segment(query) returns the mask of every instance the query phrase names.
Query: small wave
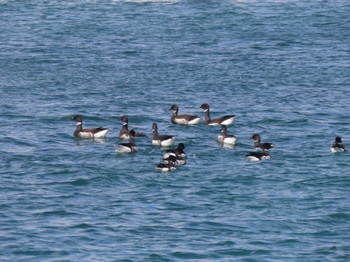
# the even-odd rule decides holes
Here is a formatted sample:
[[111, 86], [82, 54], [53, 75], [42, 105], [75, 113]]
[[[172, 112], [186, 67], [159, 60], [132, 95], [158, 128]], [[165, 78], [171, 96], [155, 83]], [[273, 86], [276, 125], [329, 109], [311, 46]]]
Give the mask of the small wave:
[[193, 250], [182, 250], [180, 251], [176, 251], [172, 253], [172, 256], [179, 259], [202, 259], [206, 258], [206, 255], [198, 252], [194, 252]]
[[79, 223], [81, 224], [77, 224], [70, 227], [70, 228], [74, 229], [72, 228], [83, 229], [89, 229], [93, 228], [93, 226], [89, 224], [85, 223]]
[[237, 3], [262, 3], [260, 2], [267, 3], [285, 3], [288, 1], [286, 0], [267, 0], [263, 1], [253, 0], [231, 0], [232, 2]]
[[178, 0], [114, 0], [111, 2], [117, 3], [121, 2], [126, 3], [166, 3], [171, 4], [179, 2]]
[[84, 186], [89, 184], [89, 180], [85, 179], [78, 179], [76, 180], [75, 180], [71, 182], [70, 183], [75, 186]]

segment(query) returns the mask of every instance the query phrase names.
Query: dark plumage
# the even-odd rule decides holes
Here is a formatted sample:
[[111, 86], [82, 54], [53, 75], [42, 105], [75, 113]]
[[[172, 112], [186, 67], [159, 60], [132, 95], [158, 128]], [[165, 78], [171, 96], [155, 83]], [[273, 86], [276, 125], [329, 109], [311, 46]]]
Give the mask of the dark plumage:
[[331, 146], [330, 151], [331, 149], [331, 152], [335, 153], [342, 152], [346, 151], [346, 147], [345, 146], [342, 142], [342, 140], [340, 136], [337, 136], [335, 139], [335, 143]]
[[210, 116], [210, 109], [209, 104], [205, 103], [201, 105], [200, 108], [204, 110], [205, 114], [205, 124], [208, 125], [230, 125], [234, 121], [236, 116], [234, 115], [226, 115], [222, 117], [218, 118], [212, 120]]
[[164, 146], [164, 147], [173, 145], [175, 137], [174, 135], [159, 135], [158, 132], [158, 128], [156, 123], [153, 123], [152, 126], [152, 143], [153, 145]]
[[165, 172], [173, 171], [176, 170], [175, 164], [176, 158], [176, 157], [171, 155], [171, 156], [168, 157], [166, 163], [160, 162], [156, 167], [156, 171]]
[[229, 135], [227, 130], [227, 126], [226, 125], [222, 125], [222, 128], [221, 133], [218, 137], [218, 142], [221, 143], [231, 145], [235, 145], [235, 144], [237, 140], [236, 136], [233, 135]]
[[261, 138], [259, 134], [254, 134], [251, 138], [254, 142], [254, 147], [257, 148], [265, 150], [268, 150], [274, 147], [274, 144], [265, 142], [266, 143], [261, 143]]
[[[129, 139], [128, 120], [128, 116], [127, 115], [123, 115], [121, 118], [122, 123], [122, 127], [119, 133], [119, 138], [124, 139]], [[145, 135], [145, 134], [138, 132], [135, 131], [135, 137], [144, 137]]]
[[74, 114], [73, 119], [76, 123], [76, 128], [73, 134], [75, 137], [88, 138], [101, 138], [106, 136], [109, 130], [108, 129], [108, 128], [99, 127], [97, 128], [89, 128], [83, 129], [82, 125], [83, 125], [82, 115], [75, 115]]
[[170, 161], [170, 163], [174, 163], [175, 166], [182, 165], [186, 164], [186, 160], [185, 159], [178, 156], [170, 155], [169, 156], [165, 158], [164, 156], [162, 160], [161, 159], [161, 163], [168, 164]]
[[194, 125], [197, 125], [201, 119], [201, 118], [195, 115], [185, 114], [178, 115], [178, 111], [179, 109], [177, 105], [175, 104], [173, 104], [170, 109], [172, 111], [171, 122], [174, 124]]
[[246, 155], [246, 159], [250, 161], [260, 161], [262, 160], [271, 158], [270, 153], [269, 155], [269, 150], [262, 150], [264, 151], [251, 152]]
[[134, 130], [130, 130], [129, 133], [129, 142], [127, 143], [122, 143], [118, 144], [116, 151], [118, 153], [130, 153], [137, 152], [138, 148], [137, 147], [134, 139], [135, 135], [135, 131]]
[[176, 157], [181, 157], [183, 159], [187, 158], [186, 157], [186, 153], [184, 152], [185, 146], [185, 144], [183, 143], [179, 143], [176, 149], [171, 149], [164, 151], [164, 158], [166, 158], [171, 155], [174, 155]]

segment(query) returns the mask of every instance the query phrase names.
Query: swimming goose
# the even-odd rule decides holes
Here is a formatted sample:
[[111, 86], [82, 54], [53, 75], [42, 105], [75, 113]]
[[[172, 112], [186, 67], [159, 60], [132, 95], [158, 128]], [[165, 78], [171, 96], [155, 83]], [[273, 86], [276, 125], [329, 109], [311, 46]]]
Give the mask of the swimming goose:
[[127, 143], [122, 143], [118, 144], [116, 151], [118, 153], [130, 153], [137, 152], [138, 148], [137, 147], [134, 139], [135, 135], [135, 131], [133, 129], [131, 130], [130, 130], [128, 135], [129, 137], [129, 142]]
[[73, 134], [75, 137], [86, 138], [101, 138], [106, 136], [109, 130], [108, 128], [99, 127], [97, 128], [91, 128], [83, 129], [82, 126], [83, 121], [81, 115], [74, 115], [73, 118], [74, 121], [76, 121], [76, 128]]
[[175, 166], [181, 165], [185, 165], [186, 164], [186, 160], [185, 159], [178, 156], [170, 155], [166, 158], [163, 157], [163, 158], [160, 163], [167, 164], [170, 162], [174, 163]]
[[228, 125], [232, 124], [235, 119], [236, 116], [234, 115], [226, 115], [222, 117], [218, 118], [212, 120], [210, 116], [210, 109], [209, 104], [205, 103], [201, 105], [200, 108], [204, 110], [205, 114], [205, 124], [208, 125]]
[[[127, 115], [123, 115], [122, 117], [121, 115], [122, 127], [119, 133], [119, 138], [127, 140], [129, 139], [128, 121], [128, 117]], [[138, 132], [135, 131], [135, 137], [144, 137], [145, 135], [145, 134]]]
[[156, 123], [153, 123], [152, 126], [152, 144], [160, 146], [165, 147], [173, 145], [175, 137], [176, 136], [170, 135], [159, 135], [158, 132], [158, 128]]
[[246, 159], [249, 161], [254, 162], [263, 160], [268, 159], [272, 158], [271, 157], [269, 153], [269, 150], [265, 149], [263, 151], [259, 151], [251, 152], [246, 155]]
[[201, 119], [201, 118], [195, 115], [185, 114], [178, 115], [178, 111], [179, 109], [177, 105], [175, 104], [173, 104], [170, 109], [172, 111], [171, 122], [174, 124], [193, 125], [197, 125]]
[[176, 149], [171, 149], [164, 151], [163, 156], [165, 158], [169, 157], [170, 155], [174, 155], [175, 157], [179, 157], [183, 159], [185, 159], [187, 156], [185, 152], [184, 151], [185, 147], [184, 143], [179, 143]]
[[335, 153], [347, 151], [346, 150], [345, 146], [342, 142], [342, 140], [340, 136], [337, 136], [335, 139], [335, 143], [332, 145], [330, 149], [332, 153]]
[[222, 128], [221, 133], [218, 137], [218, 142], [220, 143], [232, 145], [235, 145], [237, 140], [236, 136], [232, 135], [229, 135], [227, 131], [227, 127], [226, 125], [222, 125]]
[[254, 146], [255, 148], [264, 149], [262, 150], [266, 149], [268, 150], [274, 147], [274, 144], [265, 142], [266, 143], [261, 143], [261, 138], [259, 134], [254, 134], [251, 138], [254, 142]]
[[167, 159], [167, 163], [162, 163], [162, 162], [157, 165], [156, 167], [156, 171], [161, 172], [165, 172], [174, 171], [176, 170], [175, 163], [176, 159], [175, 156], [169, 156], [168, 161]]

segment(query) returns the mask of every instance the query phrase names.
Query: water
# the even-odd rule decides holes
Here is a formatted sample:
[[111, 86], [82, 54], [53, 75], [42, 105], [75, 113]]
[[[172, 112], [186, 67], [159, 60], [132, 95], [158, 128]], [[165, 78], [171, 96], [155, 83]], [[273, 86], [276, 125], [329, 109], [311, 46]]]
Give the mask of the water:
[[[1, 261], [160, 261], [202, 260], [209, 261], [348, 261], [350, 255], [349, 154], [330, 154], [329, 148], [337, 134], [349, 145], [350, 47], [350, 6], [348, 1], [267, 1], [135, 1], [34, 1], [1, 1], [0, 8], [1, 169], [0, 192], [0, 257]], [[227, 129], [238, 137], [236, 148], [222, 148], [215, 142], [221, 128], [201, 125], [193, 127], [177, 126], [170, 123], [170, 105], [177, 102], [181, 112], [204, 116], [199, 107], [204, 102], [211, 104], [213, 118], [225, 114], [237, 114], [237, 121]], [[185, 142], [188, 164], [169, 174], [158, 173], [154, 170], [161, 157], [160, 149], [150, 145], [151, 125], [157, 122], [160, 133], [177, 135], [176, 142]], [[121, 126], [120, 117], [123, 113], [129, 115], [129, 126], [149, 136], [137, 140], [139, 152], [125, 156], [116, 155], [117, 135]], [[107, 139], [100, 141], [78, 140], [71, 137], [75, 126], [70, 116], [82, 113], [85, 127], [103, 126], [112, 128]], [[260, 133], [264, 141], [273, 142], [272, 159], [257, 163], [248, 163], [243, 156], [252, 149], [252, 133]]]

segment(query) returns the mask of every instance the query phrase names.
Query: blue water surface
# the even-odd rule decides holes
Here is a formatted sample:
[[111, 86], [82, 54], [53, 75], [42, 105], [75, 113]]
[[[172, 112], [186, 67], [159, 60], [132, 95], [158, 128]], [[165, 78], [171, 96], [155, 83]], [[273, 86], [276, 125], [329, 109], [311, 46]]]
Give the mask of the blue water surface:
[[[350, 256], [350, 169], [348, 153], [332, 154], [329, 149], [337, 134], [350, 146], [349, 104], [350, 90], [350, 3], [346, 0], [269, 0], [253, 1], [129, 0], [23, 1], [1, 0], [0, 5], [0, 86], [1, 93], [0, 180], [0, 261], [320, 261], [348, 261]], [[205, 126], [203, 122], [196, 126], [171, 125], [169, 107], [175, 103], [179, 105], [180, 112], [205, 116], [199, 107], [203, 103], [210, 103], [212, 117], [235, 113], [237, 120], [227, 129], [239, 139], [235, 147], [222, 147], [217, 143], [220, 127]], [[160, 134], [176, 134], [176, 144], [182, 142], [186, 144], [187, 164], [170, 173], [155, 173], [155, 167], [162, 156], [161, 149], [151, 145], [151, 124], [157, 122]], [[148, 135], [136, 141], [139, 151], [131, 155], [119, 155], [115, 153], [121, 121], [120, 115], [129, 115], [129, 126]], [[74, 114], [83, 114], [85, 127], [105, 126], [111, 129], [107, 138], [100, 140], [77, 139], [72, 136], [76, 124], [71, 120]], [[275, 143], [270, 159], [256, 163], [246, 162], [245, 155], [254, 149], [251, 135], [259, 132], [263, 140]]]

